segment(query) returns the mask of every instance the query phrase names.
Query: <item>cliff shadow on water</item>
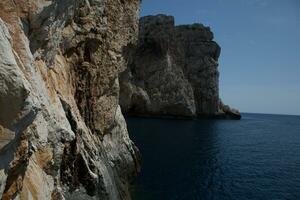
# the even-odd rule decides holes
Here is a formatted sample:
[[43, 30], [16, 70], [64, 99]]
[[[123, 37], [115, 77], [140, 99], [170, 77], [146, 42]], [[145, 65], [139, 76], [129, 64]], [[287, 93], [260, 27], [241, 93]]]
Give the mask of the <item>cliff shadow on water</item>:
[[219, 157], [222, 146], [218, 146], [220, 142], [218, 133], [219, 121], [206, 119], [198, 120], [184, 120], [140, 118], [130, 117], [126, 118], [130, 135], [142, 153], [142, 168], [141, 172], [132, 188], [133, 199], [143, 199], [147, 200], [160, 199], [199, 199], [200, 196], [205, 199], [209, 199], [212, 191], [208, 191], [222, 186], [219, 179], [222, 172], [223, 162]]

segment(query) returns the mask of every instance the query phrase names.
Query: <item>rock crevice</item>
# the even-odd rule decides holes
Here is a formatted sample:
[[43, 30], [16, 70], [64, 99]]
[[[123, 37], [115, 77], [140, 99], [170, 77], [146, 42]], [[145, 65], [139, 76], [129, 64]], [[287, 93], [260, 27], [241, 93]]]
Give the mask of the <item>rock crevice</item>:
[[113, 0], [69, 0], [65, 1], [49, 0], [2, 0], [0, 4], [0, 157], [0, 198], [5, 199], [130, 199], [129, 188], [129, 183], [139, 170], [139, 154], [137, 149], [129, 138], [125, 122], [119, 106], [119, 73], [124, 70], [125, 62], [123, 55], [123, 51], [127, 46], [136, 42], [138, 30], [138, 15], [140, 0], [117, 1]]

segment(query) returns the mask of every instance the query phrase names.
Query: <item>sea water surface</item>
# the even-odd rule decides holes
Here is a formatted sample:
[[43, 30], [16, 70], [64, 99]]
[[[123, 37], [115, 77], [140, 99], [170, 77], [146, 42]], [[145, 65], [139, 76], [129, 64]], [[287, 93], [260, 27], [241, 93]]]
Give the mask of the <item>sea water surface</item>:
[[129, 132], [132, 139], [141, 151], [142, 157], [142, 170], [133, 187], [132, 194], [134, 200], [224, 200], [228, 199], [233, 200], [259, 199], [266, 200], [300, 200], [300, 116], [269, 115], [257, 114], [244, 114], [241, 121], [227, 120], [180, 120], [133, 118], [127, 118]]

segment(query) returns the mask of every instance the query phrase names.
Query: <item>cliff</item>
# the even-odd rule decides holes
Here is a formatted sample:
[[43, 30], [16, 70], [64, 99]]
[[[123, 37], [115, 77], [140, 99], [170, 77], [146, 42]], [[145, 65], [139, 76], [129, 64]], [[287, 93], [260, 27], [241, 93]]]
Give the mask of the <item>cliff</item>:
[[173, 17], [160, 15], [142, 18], [138, 27], [138, 20], [140, 0], [68, 0], [64, 1], [54, 0], [1, 0], [0, 5], [0, 180], [0, 196], [3, 200], [18, 199], [130, 199], [129, 183], [139, 170], [139, 152], [129, 137], [120, 104], [124, 113], [143, 115], [192, 117], [206, 116], [240, 118], [239, 113], [219, 101], [218, 86], [218, 59], [221, 49], [213, 40], [213, 35], [209, 28], [199, 24], [175, 27]]
[[175, 26], [174, 20], [173, 16], [159, 15], [156, 16], [147, 16], [140, 19], [139, 34], [139, 38], [137, 46], [131, 48], [131, 51], [127, 51], [126, 58], [128, 65], [127, 70], [122, 73], [120, 77], [121, 88], [120, 101], [123, 112], [133, 115], [152, 116], [195, 117], [209, 117], [241, 119], [238, 111], [227, 106], [222, 103], [219, 97], [219, 82], [218, 59], [220, 55], [221, 49], [217, 43], [213, 40], [214, 36], [209, 27], [206, 27], [201, 24]]
[[3, 200], [14, 199], [129, 199], [128, 184], [135, 175], [139, 167], [138, 151], [128, 136], [126, 125], [119, 104], [119, 84], [118, 75], [126, 66], [125, 61], [122, 55], [124, 50], [136, 42], [138, 27], [138, 13], [140, 0], [68, 0], [64, 1], [52, 0], [1, 0], [0, 5], [0, 161], [0, 196]]

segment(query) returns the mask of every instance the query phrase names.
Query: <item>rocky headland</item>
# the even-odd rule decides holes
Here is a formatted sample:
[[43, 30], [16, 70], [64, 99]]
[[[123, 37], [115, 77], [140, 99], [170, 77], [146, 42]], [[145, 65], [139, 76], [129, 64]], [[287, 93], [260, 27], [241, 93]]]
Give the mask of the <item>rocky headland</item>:
[[120, 102], [123, 112], [129, 115], [146, 116], [173, 117], [204, 117], [221, 118], [240, 119], [241, 115], [238, 111], [223, 104], [219, 97], [219, 81], [218, 60], [221, 50], [220, 46], [213, 40], [214, 36], [210, 28], [200, 24], [185, 25], [175, 26], [174, 19], [172, 16], [160, 15], [155, 16], [148, 16], [140, 18], [139, 35], [137, 46], [132, 46], [125, 56], [128, 63], [128, 68], [120, 75]]

